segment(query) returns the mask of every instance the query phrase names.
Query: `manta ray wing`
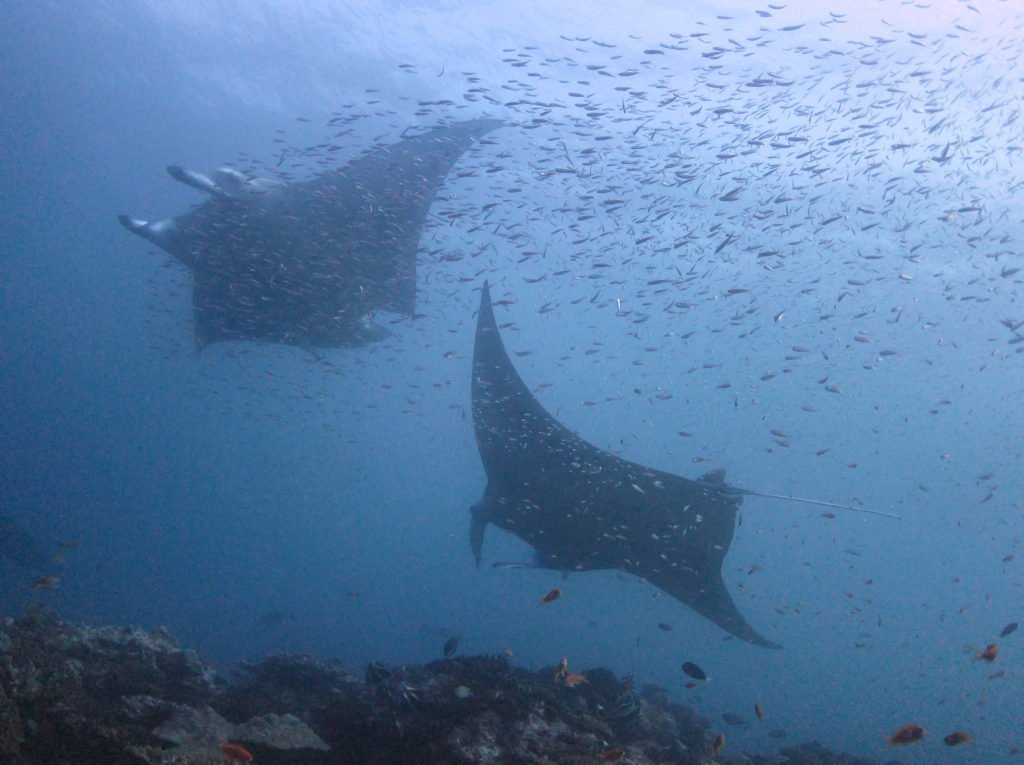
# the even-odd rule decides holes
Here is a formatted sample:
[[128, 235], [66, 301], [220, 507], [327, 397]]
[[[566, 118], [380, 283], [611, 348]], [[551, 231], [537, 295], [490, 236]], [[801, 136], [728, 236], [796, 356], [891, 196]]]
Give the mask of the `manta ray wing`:
[[193, 306], [196, 341], [201, 347], [222, 340], [257, 340], [323, 347], [361, 345], [387, 334], [368, 320], [374, 310], [388, 310], [412, 316], [416, 307], [416, 257], [421, 231], [434, 198], [454, 164], [478, 139], [501, 125], [500, 121], [481, 119], [442, 126], [373, 150], [338, 170], [307, 181], [287, 184], [260, 179], [247, 179], [235, 170], [222, 169], [210, 177], [174, 166], [167, 169], [174, 178], [209, 195], [196, 209], [174, 218], [151, 223], [121, 215], [118, 220], [129, 230], [152, 241], [188, 266], [194, 275]]
[[540, 404], [521, 380], [506, 352], [495, 321], [488, 286], [483, 285], [474, 348], [472, 387], [473, 420], [478, 446], [488, 481], [482, 500], [472, 508], [470, 537], [474, 556], [479, 566], [485, 530], [489, 522], [520, 537], [534, 548], [539, 562], [547, 567], [565, 571], [616, 569], [642, 577], [736, 637], [763, 647], [779, 648], [755, 631], [740, 614], [722, 580], [721, 567], [733, 537], [736, 513], [743, 496], [730, 491], [720, 470], [694, 481], [636, 464], [594, 447], [557, 422]]

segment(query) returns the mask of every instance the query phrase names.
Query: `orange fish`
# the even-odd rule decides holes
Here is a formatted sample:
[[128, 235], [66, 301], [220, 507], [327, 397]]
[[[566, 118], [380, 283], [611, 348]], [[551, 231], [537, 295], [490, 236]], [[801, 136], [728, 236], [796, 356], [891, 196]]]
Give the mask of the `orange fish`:
[[239, 744], [226, 742], [221, 744], [221, 751], [233, 762], [253, 762], [254, 757], [246, 748]]
[[570, 673], [565, 675], [563, 679], [564, 684], [571, 687], [575, 686], [581, 683], [587, 682], [586, 678], [584, 675], [577, 673]]
[[725, 745], [726, 741], [724, 733], [719, 733], [713, 741], [711, 745], [711, 754], [714, 755], [718, 753]]
[[560, 588], [553, 588], [539, 601], [543, 604], [550, 603], [556, 600], [561, 596], [562, 592]]
[[948, 746], [955, 746], [964, 743], [969, 743], [973, 742], [973, 737], [965, 732], [961, 731], [955, 731], [945, 736], [943, 740]]
[[923, 739], [926, 734], [926, 730], [918, 724], [911, 723], [902, 726], [886, 739], [890, 745], [901, 745], [914, 743]]
[[978, 654], [978, 659], [990, 662], [994, 662], [998, 655], [998, 648], [997, 644], [993, 643], [987, 645], [985, 649]]
[[600, 757], [601, 762], [614, 762], [621, 758], [626, 753], [620, 748], [616, 747], [605, 751]]

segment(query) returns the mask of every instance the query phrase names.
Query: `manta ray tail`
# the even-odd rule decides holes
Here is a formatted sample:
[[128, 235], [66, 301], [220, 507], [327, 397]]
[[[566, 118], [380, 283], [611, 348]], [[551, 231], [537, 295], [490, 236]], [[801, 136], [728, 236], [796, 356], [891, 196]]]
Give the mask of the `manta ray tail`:
[[480, 567], [482, 556], [482, 550], [486, 528], [489, 521], [486, 510], [485, 499], [471, 507], [470, 541], [476, 567]]
[[883, 511], [865, 507], [861, 507], [810, 498], [793, 496], [733, 487], [729, 487], [729, 490], [746, 496], [752, 496], [827, 507], [847, 511], [857, 512], [874, 515], [900, 520], [901, 516]]

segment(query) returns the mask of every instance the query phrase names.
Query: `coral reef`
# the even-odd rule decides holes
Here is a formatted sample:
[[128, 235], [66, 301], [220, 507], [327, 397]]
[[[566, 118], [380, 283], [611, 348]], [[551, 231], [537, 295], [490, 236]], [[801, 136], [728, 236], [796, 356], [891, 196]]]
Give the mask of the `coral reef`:
[[[425, 665], [390, 667], [372, 663], [361, 675], [351, 674], [334, 662], [302, 656], [276, 656], [257, 663], [242, 663], [225, 679], [204, 666], [192, 651], [183, 650], [163, 631], [80, 627], [37, 607], [19, 619], [7, 618], [0, 627], [0, 762], [22, 765], [223, 765], [251, 760], [262, 765], [332, 765], [336, 763], [460, 763], [482, 765], [618, 763], [637, 765], [668, 763], [679, 765], [761, 763], [767, 759], [715, 752], [716, 730], [688, 708], [669, 702], [665, 691], [650, 685], [638, 690], [600, 667], [584, 672], [585, 679], [568, 682], [558, 667], [533, 672], [514, 667], [504, 658], [485, 656], [451, 658]], [[782, 750], [788, 763], [871, 765], [812, 744]]]

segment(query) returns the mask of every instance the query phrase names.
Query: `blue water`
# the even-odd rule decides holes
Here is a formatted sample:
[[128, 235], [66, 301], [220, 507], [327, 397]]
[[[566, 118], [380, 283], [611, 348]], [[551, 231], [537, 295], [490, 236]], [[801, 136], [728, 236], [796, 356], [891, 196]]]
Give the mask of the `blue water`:
[[[1022, 740], [1020, 633], [999, 639], [1004, 624], [1022, 620], [1022, 11], [1012, 2], [687, 3], [687, 10], [651, 1], [625, 13], [616, 3], [7, 3], [0, 7], [0, 512], [58, 550], [57, 590], [33, 590], [35, 574], [0, 559], [0, 613], [17, 614], [33, 601], [92, 624], [164, 625], [206, 660], [223, 665], [281, 650], [332, 656], [352, 667], [436, 659], [450, 635], [461, 636], [461, 652], [508, 652], [524, 665], [602, 666], [666, 688], [727, 730], [731, 751], [774, 752], [776, 728], [827, 746], [912, 763], [1009, 762]], [[115, 215], [172, 216], [201, 200], [163, 167], [175, 161], [204, 172], [225, 163], [275, 165], [282, 151], [319, 145], [336, 115], [354, 116], [344, 156], [413, 126], [496, 115], [509, 123], [458, 165], [476, 176], [451, 177], [423, 234], [416, 320], [379, 316], [394, 335], [382, 343], [318, 356], [296, 347], [231, 342], [197, 351], [191, 336], [191, 277], [183, 266], [122, 229]], [[485, 486], [470, 423], [468, 383], [478, 287], [489, 279], [513, 361], [546, 408], [585, 438], [624, 457], [692, 478], [712, 467], [727, 468], [731, 484], [867, 507], [901, 515], [901, 520], [748, 497], [724, 577], [740, 609], [782, 652], [723, 640], [723, 632], [645, 584], [614, 572], [575, 575], [493, 568], [530, 552], [515, 538], [490, 529], [483, 567], [475, 571], [468, 543], [468, 510]], [[902, 724], [917, 721], [930, 731], [924, 742], [894, 753], [884, 738]], [[319, 170], [316, 154], [285, 154], [291, 173], [308, 178]], [[697, 661], [712, 680], [697, 690], [684, 689], [683, 661]], [[940, 737], [959, 728], [976, 737], [968, 751], [946, 748]], [[975, 659], [989, 641], [1001, 654], [992, 664]], [[746, 728], [723, 726], [723, 712], [742, 714]], [[560, 601], [538, 606], [550, 588], [562, 587]]]

